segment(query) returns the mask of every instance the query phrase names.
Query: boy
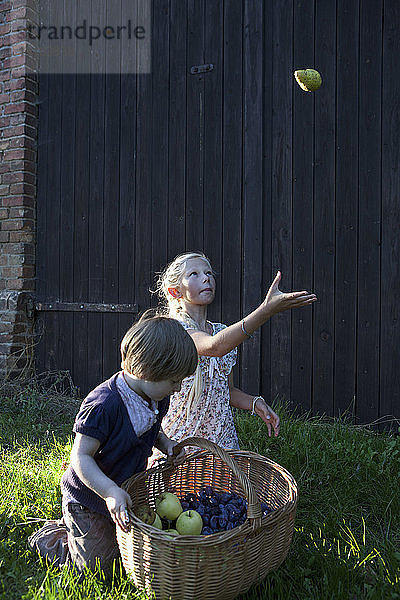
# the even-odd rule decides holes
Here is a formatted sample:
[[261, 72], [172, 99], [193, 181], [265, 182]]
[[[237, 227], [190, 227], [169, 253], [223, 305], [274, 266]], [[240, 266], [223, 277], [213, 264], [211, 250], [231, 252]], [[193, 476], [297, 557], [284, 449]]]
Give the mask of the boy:
[[71, 454], [70, 465], [61, 480], [63, 518], [59, 521], [50, 521], [29, 539], [29, 544], [58, 566], [72, 563], [80, 573], [87, 566], [93, 570], [98, 563], [106, 574], [110, 573], [114, 560], [120, 555], [115, 533], [116, 525], [127, 531], [129, 527], [128, 509], [132, 504], [131, 498], [119, 485], [135, 473], [145, 470], [148, 458], [152, 453], [153, 445], [172, 458], [175, 441], [169, 439], [161, 430], [161, 421], [169, 407], [169, 395], [180, 390], [182, 379], [194, 373], [199, 357], [192, 339], [177, 321], [164, 317], [143, 318], [127, 331], [121, 343], [122, 370], [98, 386], [84, 399], [73, 428], [76, 435]]

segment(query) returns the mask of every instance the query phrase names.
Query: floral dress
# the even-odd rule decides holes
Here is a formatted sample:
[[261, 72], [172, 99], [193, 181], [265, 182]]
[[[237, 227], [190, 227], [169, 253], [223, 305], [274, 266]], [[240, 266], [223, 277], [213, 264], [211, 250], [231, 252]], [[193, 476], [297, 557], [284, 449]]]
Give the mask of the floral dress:
[[[199, 356], [199, 363], [203, 380], [203, 392], [197, 402], [194, 400], [191, 406], [189, 406], [188, 398], [194, 379], [193, 375], [183, 380], [181, 390], [171, 395], [169, 410], [162, 422], [162, 428], [167, 436], [178, 441], [193, 436], [203, 437], [216, 443], [226, 449], [239, 449], [239, 445], [230, 404], [230, 395], [228, 383], [228, 377], [237, 359], [237, 348], [221, 357]], [[161, 452], [155, 449], [153, 454], [149, 461], [149, 467], [165, 456]], [[220, 323], [211, 323], [213, 330], [213, 336], [227, 326]], [[194, 329], [189, 324], [179, 321], [185, 329]]]

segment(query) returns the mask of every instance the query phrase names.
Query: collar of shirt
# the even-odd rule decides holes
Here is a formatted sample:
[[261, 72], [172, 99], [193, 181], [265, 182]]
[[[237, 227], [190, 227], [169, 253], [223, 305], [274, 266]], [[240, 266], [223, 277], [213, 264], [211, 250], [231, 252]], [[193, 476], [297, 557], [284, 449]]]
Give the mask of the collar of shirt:
[[117, 388], [125, 405], [133, 427], [137, 436], [139, 437], [151, 428], [157, 420], [158, 410], [158, 403], [153, 400], [150, 401], [150, 405], [127, 385], [122, 372], [120, 372], [116, 380]]

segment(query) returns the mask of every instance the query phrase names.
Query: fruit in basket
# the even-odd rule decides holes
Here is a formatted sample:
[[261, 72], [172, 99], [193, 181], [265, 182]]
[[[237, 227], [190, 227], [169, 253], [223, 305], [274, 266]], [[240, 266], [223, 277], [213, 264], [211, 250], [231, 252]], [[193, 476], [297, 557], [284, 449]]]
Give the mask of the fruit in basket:
[[202, 518], [198, 512], [194, 510], [189, 510], [181, 513], [176, 522], [176, 528], [181, 535], [200, 535], [202, 531], [203, 527], [203, 523]]
[[[190, 492], [181, 498], [181, 503], [184, 510], [189, 506], [189, 510], [196, 510], [202, 518], [203, 522], [203, 528], [201, 534], [206, 535], [227, 531], [243, 524], [247, 518], [247, 502], [245, 499], [234, 492], [217, 492], [210, 486], [206, 486], [197, 493]], [[273, 510], [266, 502], [261, 503], [262, 514], [267, 515]]]
[[162, 522], [158, 514], [156, 513], [154, 514], [156, 514], [154, 522], [151, 525], [156, 528], [161, 530], [162, 528]]
[[135, 512], [137, 517], [146, 524], [152, 525], [154, 522], [156, 518], [156, 514], [154, 510], [148, 505], [147, 504], [143, 504], [138, 507]]
[[164, 492], [156, 498], [156, 510], [159, 516], [163, 518], [167, 519], [171, 521], [175, 520], [182, 512], [182, 507], [179, 498], [175, 494], [168, 492]]
[[163, 530], [167, 533], [174, 535], [179, 535], [179, 532], [175, 529], [171, 528], [169, 529]]

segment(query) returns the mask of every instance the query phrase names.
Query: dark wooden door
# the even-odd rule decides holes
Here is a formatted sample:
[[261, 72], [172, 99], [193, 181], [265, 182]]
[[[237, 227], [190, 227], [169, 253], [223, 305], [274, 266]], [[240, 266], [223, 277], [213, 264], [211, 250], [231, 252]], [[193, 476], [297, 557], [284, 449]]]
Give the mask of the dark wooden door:
[[[38, 369], [69, 369], [83, 394], [119, 367], [118, 346], [122, 334], [139, 312], [156, 302], [149, 292], [156, 272], [181, 251], [203, 249], [218, 272], [218, 292], [210, 318], [232, 324], [260, 303], [278, 268], [283, 272], [282, 291], [308, 289], [315, 291], [320, 301], [312, 307], [277, 315], [243, 346], [236, 377], [243, 389], [273, 399], [278, 394], [307, 410], [332, 414], [350, 412], [360, 423], [399, 413], [399, 371], [396, 360], [399, 343], [399, 195], [398, 158], [399, 40], [400, 12], [398, 0], [375, 1], [281, 0], [270, 2], [247, 0], [152, 0], [152, 65], [150, 74], [40, 76], [40, 133], [39, 137], [37, 302], [105, 304], [110, 312], [42, 310], [37, 317], [43, 332], [37, 351]], [[324, 85], [314, 94], [304, 93], [293, 80], [293, 70], [311, 65], [321, 71]], [[109, 309], [115, 304], [136, 306], [130, 313]], [[93, 54], [91, 61], [106, 61], [106, 49]], [[101, 1], [97, 10], [105, 10], [107, 2]], [[211, 64], [209, 70], [192, 69]]]

